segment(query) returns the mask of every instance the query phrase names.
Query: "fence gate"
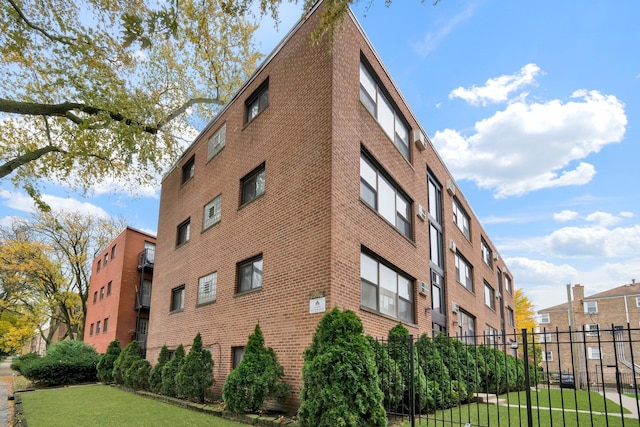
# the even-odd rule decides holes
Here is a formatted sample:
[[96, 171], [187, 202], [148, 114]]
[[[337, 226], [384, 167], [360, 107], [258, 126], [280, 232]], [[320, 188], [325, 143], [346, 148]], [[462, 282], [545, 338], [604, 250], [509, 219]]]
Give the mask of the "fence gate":
[[575, 330], [531, 331], [523, 330], [500, 336], [493, 335], [415, 337], [410, 335], [392, 336], [375, 340], [375, 354], [381, 388], [390, 425], [423, 426], [640, 426], [640, 394], [640, 329], [613, 325], [608, 329], [594, 329], [587, 326]]

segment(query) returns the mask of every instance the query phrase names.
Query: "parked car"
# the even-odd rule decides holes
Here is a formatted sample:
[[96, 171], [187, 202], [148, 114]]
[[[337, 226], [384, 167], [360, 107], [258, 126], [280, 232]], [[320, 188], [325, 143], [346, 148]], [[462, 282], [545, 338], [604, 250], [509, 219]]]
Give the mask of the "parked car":
[[574, 375], [572, 374], [564, 373], [560, 375], [560, 388], [576, 389], [575, 388], [575, 384]]

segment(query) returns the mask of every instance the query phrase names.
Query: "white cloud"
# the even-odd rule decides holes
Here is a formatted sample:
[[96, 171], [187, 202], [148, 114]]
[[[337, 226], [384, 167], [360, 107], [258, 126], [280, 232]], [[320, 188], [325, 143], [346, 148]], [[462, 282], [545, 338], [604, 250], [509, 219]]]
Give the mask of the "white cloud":
[[622, 221], [622, 218], [613, 215], [605, 212], [597, 211], [586, 216], [585, 219], [590, 222], [594, 222], [598, 225], [605, 227], [609, 226], [614, 225]]
[[511, 94], [524, 86], [535, 84], [535, 78], [542, 70], [535, 64], [531, 63], [522, 67], [519, 72], [511, 75], [505, 75], [487, 80], [484, 86], [479, 87], [474, 85], [470, 89], [459, 87], [450, 92], [449, 99], [460, 98], [473, 105], [485, 105], [493, 103], [505, 102], [509, 100]]
[[465, 9], [446, 22], [439, 25], [436, 24], [434, 30], [427, 33], [420, 42], [415, 42], [411, 43], [413, 49], [417, 54], [423, 58], [425, 58], [432, 52], [438, 49], [439, 45], [445, 40], [447, 36], [451, 33], [460, 25], [470, 18], [473, 14], [474, 10], [474, 4], [469, 4]]
[[634, 216], [635, 215], [631, 212], [626, 211], [622, 211], [618, 214], [622, 217], [625, 218], [633, 218]]
[[558, 222], [566, 222], [577, 218], [578, 216], [578, 212], [573, 211], [569, 210], [564, 210], [556, 214], [555, 212], [553, 215], [553, 219]]
[[494, 189], [494, 196], [498, 198], [519, 195], [546, 188], [587, 184], [596, 173], [594, 166], [581, 160], [599, 151], [608, 144], [619, 142], [624, 137], [627, 121], [623, 103], [614, 96], [592, 91], [579, 90], [573, 93], [571, 101], [552, 100], [547, 102], [528, 103], [524, 100], [514, 102], [492, 116], [475, 124], [475, 134], [466, 137], [456, 130], [448, 129], [436, 132], [432, 140], [442, 158], [457, 180], [466, 179], [475, 182], [479, 188]]
[[543, 239], [545, 249], [548, 253], [560, 256], [573, 257], [579, 256], [621, 258], [628, 258], [640, 252], [640, 224], [629, 227], [620, 227], [609, 229], [602, 226], [582, 227], [565, 227], [555, 231]]
[[[53, 211], [63, 211], [78, 212], [99, 217], [108, 218], [109, 214], [100, 207], [90, 203], [82, 202], [72, 198], [63, 198], [46, 194], [41, 195], [43, 201], [49, 205]], [[0, 189], [0, 198], [5, 200], [5, 205], [12, 209], [27, 213], [34, 213], [36, 209], [32, 199], [27, 195], [23, 193], [17, 193]]]

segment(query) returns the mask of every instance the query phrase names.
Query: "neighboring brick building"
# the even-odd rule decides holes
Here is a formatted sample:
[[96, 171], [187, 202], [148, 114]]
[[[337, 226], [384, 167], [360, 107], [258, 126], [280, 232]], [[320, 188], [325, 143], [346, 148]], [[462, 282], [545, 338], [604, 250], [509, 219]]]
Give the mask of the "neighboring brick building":
[[[564, 303], [537, 311], [539, 316], [540, 341], [543, 348], [541, 366], [550, 373], [563, 371], [581, 373], [589, 372], [592, 384], [602, 382], [602, 375], [607, 383], [615, 383], [616, 368], [624, 375], [632, 375], [632, 361], [636, 366], [636, 372], [640, 382], [640, 285], [635, 280], [631, 283], [585, 297], [584, 286], [577, 284], [572, 289], [572, 301], [574, 317], [574, 334], [570, 337], [569, 304]], [[577, 342], [572, 351], [571, 341]]]
[[117, 338], [123, 347], [135, 339], [145, 348], [147, 335], [156, 238], [146, 233], [127, 227], [94, 259], [87, 302], [87, 313], [85, 321], [84, 342], [94, 346], [99, 353], [104, 353], [110, 342]]
[[493, 333], [496, 345], [505, 344], [500, 331], [511, 332], [514, 325], [513, 278], [389, 75], [353, 15], [349, 13], [331, 51], [326, 43], [310, 44], [310, 33], [317, 26], [320, 12], [315, 9], [294, 28], [193, 143], [163, 181], [159, 212], [157, 257], [147, 357], [154, 364], [162, 346], [189, 345], [198, 332], [214, 356], [216, 387], [221, 387], [257, 323], [261, 325], [267, 345], [273, 347], [286, 371], [286, 380], [296, 389], [301, 386], [302, 356], [323, 313], [335, 307], [354, 310], [363, 321], [366, 333], [383, 337], [400, 321], [416, 336], [441, 332], [466, 335]]

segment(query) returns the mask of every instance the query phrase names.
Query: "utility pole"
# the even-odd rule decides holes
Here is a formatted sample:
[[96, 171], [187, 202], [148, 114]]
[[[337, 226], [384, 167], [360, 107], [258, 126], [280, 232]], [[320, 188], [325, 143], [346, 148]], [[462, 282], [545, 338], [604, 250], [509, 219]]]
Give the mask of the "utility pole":
[[578, 389], [582, 389], [582, 382], [580, 373], [579, 358], [578, 351], [576, 348], [576, 338], [575, 319], [575, 315], [571, 290], [571, 285], [570, 283], [566, 285], [567, 292], [568, 306], [569, 321], [570, 331], [570, 340], [572, 363], [572, 369], [574, 376], [574, 380], [576, 383]]

